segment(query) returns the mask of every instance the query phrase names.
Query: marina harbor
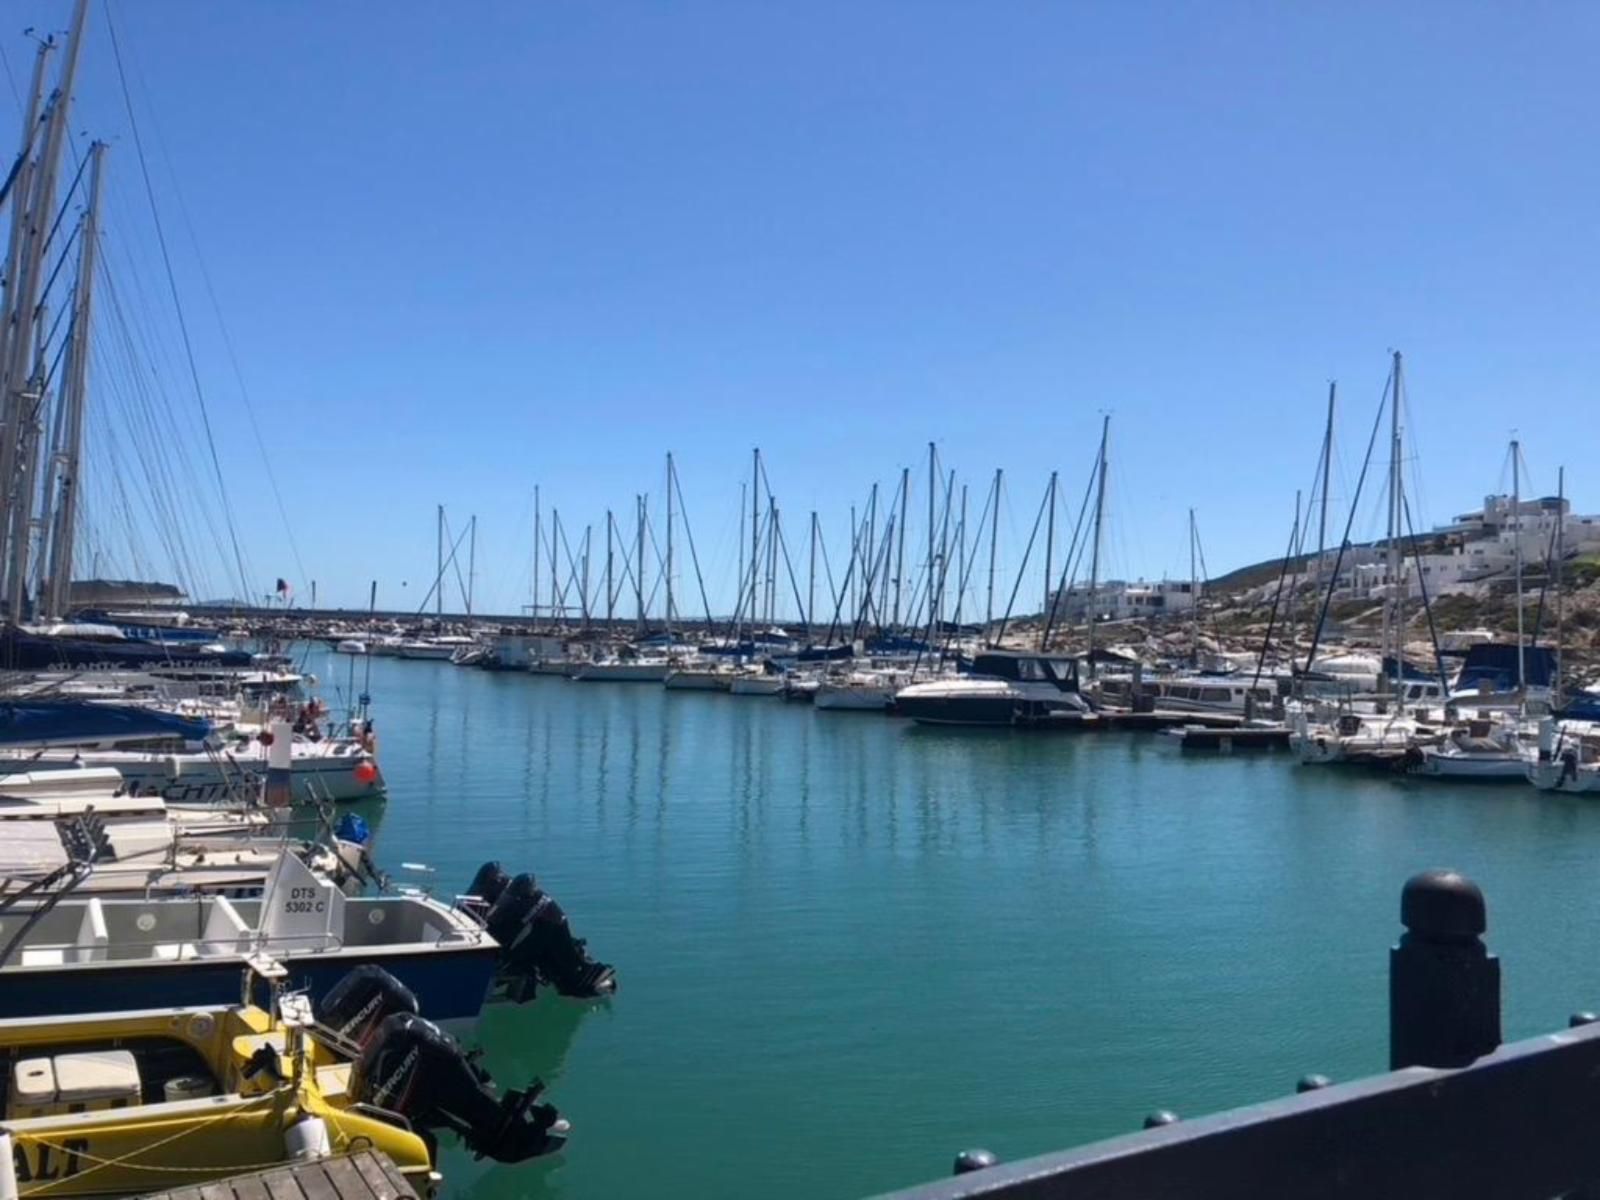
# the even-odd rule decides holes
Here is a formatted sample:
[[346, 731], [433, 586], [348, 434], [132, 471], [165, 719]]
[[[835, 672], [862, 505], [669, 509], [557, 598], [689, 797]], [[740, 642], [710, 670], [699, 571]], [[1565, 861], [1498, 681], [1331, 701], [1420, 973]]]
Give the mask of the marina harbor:
[[1600, 180], [1586, 157], [1600, 9], [1325, 9], [1067, 3], [440, 7], [21, 0], [0, 28], [0, 423], [0, 1200], [606, 1200], [732, 1197], [912, 1200], [1574, 1198], [1600, 1192], [1600, 540], [1592, 335]]

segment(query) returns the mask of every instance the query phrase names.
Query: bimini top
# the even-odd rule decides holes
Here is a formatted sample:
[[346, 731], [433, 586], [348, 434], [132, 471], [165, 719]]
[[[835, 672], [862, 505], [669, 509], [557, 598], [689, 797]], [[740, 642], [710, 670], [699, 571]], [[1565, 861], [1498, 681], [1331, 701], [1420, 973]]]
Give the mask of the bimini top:
[[1042, 682], [1053, 683], [1063, 690], [1077, 691], [1078, 686], [1077, 661], [1069, 656], [1044, 654], [1039, 652], [991, 649], [978, 653], [972, 661], [971, 674], [1024, 682]]

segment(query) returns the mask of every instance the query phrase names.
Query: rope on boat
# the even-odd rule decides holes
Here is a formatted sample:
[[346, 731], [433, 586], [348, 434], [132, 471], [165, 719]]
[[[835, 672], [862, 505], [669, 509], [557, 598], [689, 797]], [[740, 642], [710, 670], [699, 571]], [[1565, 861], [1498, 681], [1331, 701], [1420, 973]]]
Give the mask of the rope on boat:
[[[215, 1175], [220, 1168], [216, 1166], [204, 1167], [168, 1166], [132, 1162], [133, 1158], [161, 1148], [191, 1134], [240, 1116], [246, 1111], [267, 1101], [275, 1101], [278, 1093], [274, 1090], [223, 1113], [188, 1124], [173, 1135], [143, 1146], [119, 1158], [104, 1158], [39, 1137], [27, 1137], [28, 1141], [93, 1164], [85, 1170], [77, 1172], [72, 1178], [79, 1179], [106, 1167], [116, 1166], [137, 1171], [172, 1173], [203, 1173]], [[227, 1169], [231, 1173], [244, 1173], [267, 1170], [282, 1165], [283, 1159], [267, 1163], [230, 1165]], [[35, 1186], [19, 1188], [18, 1197], [51, 1191], [60, 1179], [42, 1181]]]

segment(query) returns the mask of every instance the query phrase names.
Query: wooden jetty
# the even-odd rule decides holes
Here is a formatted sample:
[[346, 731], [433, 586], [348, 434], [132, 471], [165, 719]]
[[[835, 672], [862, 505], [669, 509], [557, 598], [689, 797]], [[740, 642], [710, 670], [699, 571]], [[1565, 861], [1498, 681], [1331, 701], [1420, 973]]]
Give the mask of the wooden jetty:
[[288, 1164], [261, 1171], [206, 1182], [193, 1186], [148, 1195], [142, 1200], [426, 1200], [426, 1194], [420, 1193], [400, 1172], [391, 1159], [379, 1151], [365, 1150], [351, 1154]]

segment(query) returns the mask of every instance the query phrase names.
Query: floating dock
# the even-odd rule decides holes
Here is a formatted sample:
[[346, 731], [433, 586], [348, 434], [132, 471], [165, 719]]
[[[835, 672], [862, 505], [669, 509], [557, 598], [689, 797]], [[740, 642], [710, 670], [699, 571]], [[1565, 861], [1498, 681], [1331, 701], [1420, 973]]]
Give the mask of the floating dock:
[[284, 1165], [267, 1170], [215, 1180], [193, 1186], [148, 1195], [141, 1200], [423, 1200], [416, 1188], [406, 1180], [392, 1161], [380, 1152], [367, 1150], [352, 1154]]

